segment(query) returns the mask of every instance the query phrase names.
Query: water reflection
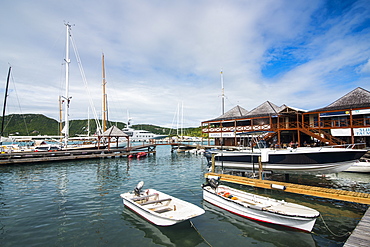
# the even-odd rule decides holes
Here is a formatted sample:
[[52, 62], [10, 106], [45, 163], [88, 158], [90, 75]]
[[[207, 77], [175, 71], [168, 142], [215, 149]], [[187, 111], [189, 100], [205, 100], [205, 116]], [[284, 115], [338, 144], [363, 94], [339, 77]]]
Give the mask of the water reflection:
[[[185, 221], [175, 225], [167, 227], [163, 227], [154, 225], [141, 217], [134, 212], [129, 209], [125, 207], [123, 211], [122, 216], [123, 220], [129, 222], [131, 226], [136, 228], [144, 233], [144, 238], [150, 239], [153, 243], [164, 246], [187, 246], [191, 247], [196, 246], [202, 242], [203, 240], [196, 231], [191, 225], [189, 221]], [[140, 245], [139, 239], [137, 245]]]
[[[168, 228], [154, 226], [136, 214], [124, 208], [119, 194], [133, 189], [140, 180], [144, 180], [146, 188], [152, 187], [202, 207], [202, 191], [200, 186], [204, 181], [207, 164], [204, 157], [187, 154], [170, 153], [169, 147], [157, 147], [157, 154], [141, 159], [117, 158], [5, 166], [0, 166], [0, 246], [47, 246], [51, 245], [62, 246], [159, 246], [208, 246], [188, 221]], [[341, 246], [346, 238], [337, 238], [328, 231], [322, 221], [318, 219], [314, 228], [315, 234], [308, 234], [272, 227], [242, 218], [212, 206], [206, 206], [206, 214], [191, 220], [202, 235], [212, 246], [297, 246], [292, 239], [296, 239], [307, 246]], [[235, 185], [239, 189], [316, 208], [323, 216], [327, 225], [337, 234], [342, 234], [353, 229], [368, 206], [319, 198]], [[368, 174], [340, 174], [336, 177], [291, 177], [292, 182], [324, 187], [366, 192], [370, 193]]]
[[254, 242], [260, 242], [265, 244], [268, 243], [273, 245], [271, 246], [298, 246], [307, 247], [316, 246], [315, 242], [311, 235], [311, 234], [294, 230], [281, 226], [262, 223], [244, 218], [231, 213], [225, 210], [219, 208], [205, 201], [203, 203], [204, 209], [216, 215], [218, 220], [231, 224], [239, 229], [241, 233], [239, 233], [240, 236], [246, 238], [250, 238], [254, 240]]

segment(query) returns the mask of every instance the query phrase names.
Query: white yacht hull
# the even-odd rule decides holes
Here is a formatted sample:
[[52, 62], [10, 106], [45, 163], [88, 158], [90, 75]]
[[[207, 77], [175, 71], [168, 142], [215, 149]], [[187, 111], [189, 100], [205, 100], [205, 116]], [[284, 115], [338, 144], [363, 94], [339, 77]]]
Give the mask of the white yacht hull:
[[345, 172], [349, 172], [366, 173], [370, 173], [370, 162], [366, 160], [367, 161], [357, 161], [352, 164], [349, 168], [345, 170]]
[[282, 150], [269, 150], [271, 149], [258, 150], [254, 152], [248, 151], [243, 152], [225, 151], [218, 153], [215, 157], [215, 166], [231, 169], [257, 171], [259, 168], [258, 158], [261, 157], [262, 167], [264, 171], [272, 171], [277, 173], [318, 174], [336, 173], [348, 169], [355, 161], [363, 156], [368, 150], [349, 149], [343, 148], [296, 148], [298, 149]]

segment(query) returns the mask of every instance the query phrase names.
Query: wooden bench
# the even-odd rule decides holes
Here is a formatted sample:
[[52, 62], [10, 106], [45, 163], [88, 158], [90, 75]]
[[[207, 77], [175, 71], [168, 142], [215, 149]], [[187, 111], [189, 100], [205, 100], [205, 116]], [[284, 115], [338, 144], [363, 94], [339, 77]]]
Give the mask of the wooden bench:
[[156, 200], [144, 202], [139, 205], [143, 205], [141, 206], [151, 204], [158, 203], [159, 203], [167, 201], [171, 201], [173, 199], [169, 198], [164, 199]]
[[159, 213], [164, 213], [170, 211], [174, 210], [173, 209], [168, 207], [164, 208], [162, 208], [160, 209], [154, 210], [154, 212]]
[[133, 201], [137, 201], [141, 200], [154, 196], [158, 196], [158, 194], [152, 194], [148, 195], [137, 197], [132, 198]]

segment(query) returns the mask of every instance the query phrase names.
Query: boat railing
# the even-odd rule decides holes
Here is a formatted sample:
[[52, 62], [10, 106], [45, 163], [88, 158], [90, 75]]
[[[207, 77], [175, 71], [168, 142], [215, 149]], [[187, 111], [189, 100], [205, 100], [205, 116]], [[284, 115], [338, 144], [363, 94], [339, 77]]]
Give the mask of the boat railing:
[[362, 149], [366, 148], [366, 143], [355, 143], [353, 144], [344, 144], [338, 145], [324, 146], [322, 147], [331, 148], [337, 148], [354, 149]]

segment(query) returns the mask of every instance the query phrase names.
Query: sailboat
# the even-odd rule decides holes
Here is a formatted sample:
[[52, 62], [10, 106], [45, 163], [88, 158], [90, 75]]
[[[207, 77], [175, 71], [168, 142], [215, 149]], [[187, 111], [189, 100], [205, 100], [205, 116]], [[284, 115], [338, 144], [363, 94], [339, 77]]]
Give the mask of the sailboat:
[[[65, 74], [65, 96], [61, 96], [62, 100], [61, 104], [64, 104], [64, 113], [65, 117], [64, 126], [61, 132], [64, 135], [62, 149], [65, 150], [88, 149], [104, 148], [108, 145], [98, 142], [97, 137], [89, 138], [84, 138], [83, 142], [80, 138], [70, 138], [69, 129], [69, 110], [70, 102], [72, 97], [69, 96], [69, 70], [70, 58], [69, 53], [71, 34], [71, 25], [68, 23], [66, 23], [66, 46], [65, 67], [66, 65]], [[100, 128], [100, 124], [97, 124], [99, 130]], [[71, 139], [73, 142], [73, 144], [70, 143]]]
[[[107, 107], [108, 101], [106, 89], [106, 84], [107, 84], [106, 80], [105, 71], [105, 65], [104, 52], [102, 55], [102, 133], [104, 133], [107, 131], [108, 111]], [[118, 137], [119, 138], [114, 138], [112, 139], [112, 143], [117, 143], [116, 148], [123, 148], [126, 146], [126, 142]]]
[[3, 106], [2, 119], [1, 129], [0, 138], [0, 144], [1, 146], [3, 142], [12, 142], [13, 140], [12, 138], [8, 137], [4, 137], [4, 128], [5, 118], [6, 106], [8, 93], [9, 83], [11, 71], [11, 67], [9, 67], [7, 78], [5, 93]]

